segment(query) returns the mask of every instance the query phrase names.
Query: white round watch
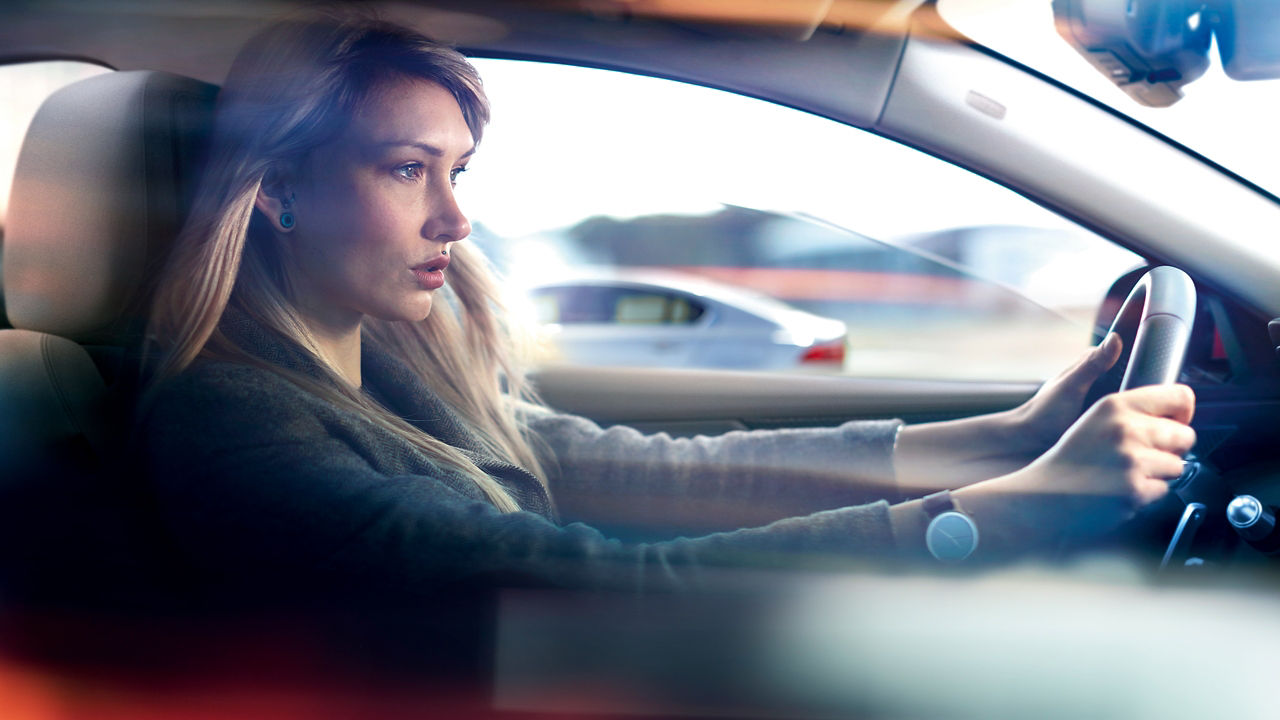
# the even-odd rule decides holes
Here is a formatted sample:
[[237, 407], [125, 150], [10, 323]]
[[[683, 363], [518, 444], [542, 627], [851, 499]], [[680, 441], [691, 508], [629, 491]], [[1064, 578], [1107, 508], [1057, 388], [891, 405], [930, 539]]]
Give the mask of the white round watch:
[[932, 556], [944, 563], [957, 563], [969, 557], [977, 548], [979, 539], [978, 527], [969, 516], [962, 512], [949, 491], [945, 490], [922, 498], [922, 507], [931, 520], [926, 530], [925, 537], [927, 548]]

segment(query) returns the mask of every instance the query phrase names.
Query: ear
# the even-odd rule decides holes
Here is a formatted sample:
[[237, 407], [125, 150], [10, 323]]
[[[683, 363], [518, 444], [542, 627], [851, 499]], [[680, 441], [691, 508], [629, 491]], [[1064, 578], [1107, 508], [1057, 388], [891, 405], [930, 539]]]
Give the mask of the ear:
[[295, 222], [294, 196], [288, 174], [273, 168], [267, 172], [260, 185], [255, 201], [255, 207], [265, 216], [276, 231], [282, 233], [292, 232]]

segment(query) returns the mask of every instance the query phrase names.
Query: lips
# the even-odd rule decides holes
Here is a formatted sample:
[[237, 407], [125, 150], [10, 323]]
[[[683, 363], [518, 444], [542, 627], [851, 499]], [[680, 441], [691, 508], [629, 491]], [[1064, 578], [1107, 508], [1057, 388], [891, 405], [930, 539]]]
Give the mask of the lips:
[[427, 262], [412, 267], [411, 270], [422, 288], [428, 290], [438, 289], [444, 285], [444, 271], [451, 260], [448, 256], [442, 255]]

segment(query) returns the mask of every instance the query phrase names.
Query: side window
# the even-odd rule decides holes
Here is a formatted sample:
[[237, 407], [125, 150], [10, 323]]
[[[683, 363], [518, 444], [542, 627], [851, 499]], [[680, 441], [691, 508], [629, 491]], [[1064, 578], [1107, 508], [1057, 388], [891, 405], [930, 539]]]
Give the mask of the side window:
[[[532, 303], [544, 324], [611, 322], [617, 331], [590, 337], [551, 332], [551, 342], [576, 342], [574, 352], [558, 354], [574, 363], [738, 368], [843, 373], [873, 377], [1029, 380], [1048, 378], [1077, 356], [1089, 340], [1096, 309], [1112, 281], [1141, 262], [1141, 258], [980, 176], [871, 133], [766, 102], [677, 82], [600, 70], [507, 60], [477, 60], [493, 105], [493, 121], [457, 192], [474, 225], [473, 237], [505, 272], [517, 302]], [[656, 337], [654, 327], [688, 323], [693, 331], [676, 352], [668, 335], [652, 341], [669, 349], [659, 357], [621, 353], [619, 343]], [[569, 291], [563, 280], [655, 283], [654, 291], [606, 300], [598, 293]], [[715, 315], [695, 323], [714, 304]]]
[[687, 325], [695, 323], [702, 315], [705, 308], [696, 298], [653, 290], [585, 285], [581, 286], [541, 287], [529, 292], [537, 321], [544, 324], [616, 324], [643, 325]]
[[672, 293], [629, 289], [618, 291], [614, 308], [614, 318], [617, 323], [624, 324], [653, 325], [691, 325], [702, 313], [701, 305], [691, 299]]
[[[63, 61], [43, 61], [0, 65], [0, 264], [3, 259], [3, 241], [7, 218], [9, 196], [21, 143], [33, 116], [45, 98], [63, 86], [87, 77], [109, 71], [104, 67], [81, 62]], [[8, 322], [3, 317], [3, 295], [0, 291], [0, 326], [7, 326]]]
[[615, 293], [609, 288], [592, 286], [567, 286], [559, 287], [540, 288], [532, 292], [538, 311], [537, 316], [541, 322], [563, 324], [596, 324], [612, 322], [614, 318]]

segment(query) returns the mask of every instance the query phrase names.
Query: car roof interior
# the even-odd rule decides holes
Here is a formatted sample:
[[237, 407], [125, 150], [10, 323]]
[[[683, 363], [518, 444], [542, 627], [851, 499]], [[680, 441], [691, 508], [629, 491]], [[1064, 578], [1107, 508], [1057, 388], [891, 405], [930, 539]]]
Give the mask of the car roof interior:
[[[564, 61], [611, 66], [720, 86], [750, 95], [754, 89], [779, 90], [779, 81], [836, 52], [849, 64], [851, 48], [874, 47], [870, 52], [881, 57], [877, 74], [869, 54], [852, 55], [857, 77], [811, 78], [811, 82], [841, 87], [838, 92], [806, 92], [804, 96], [847, 95], [847, 84], [878, 74], [873, 82], [884, 83], [901, 45], [907, 17], [924, 0], [806, 0], [759, 8], [759, 22], [744, 22], [741, 8], [709, 0], [687, 3], [567, 2], [528, 3], [509, 0], [445, 0], [428, 3], [365, 3], [382, 17], [416, 26], [437, 39], [482, 54], [521, 57], [553, 57]], [[141, 3], [106, 0], [93, 3], [48, 3], [35, 10], [21, 6], [0, 8], [0, 48], [9, 56], [85, 57], [121, 70], [163, 68], [167, 70], [217, 84], [225, 76], [235, 51], [259, 28], [305, 3], [237, 1], [177, 4], [148, 0]], [[741, 62], [734, 78], [725, 76], [724, 53], [736, 53]], [[806, 48], [804, 55], [791, 55], [799, 48]], [[770, 56], [770, 46], [782, 51]]]

